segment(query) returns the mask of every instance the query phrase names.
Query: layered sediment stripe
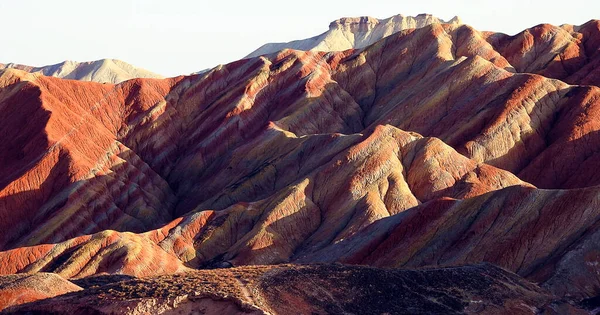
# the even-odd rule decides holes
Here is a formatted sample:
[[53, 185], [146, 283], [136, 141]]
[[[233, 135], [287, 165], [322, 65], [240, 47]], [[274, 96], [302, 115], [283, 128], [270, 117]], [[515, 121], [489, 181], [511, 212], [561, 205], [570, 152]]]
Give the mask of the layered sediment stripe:
[[[103, 272], [139, 275], [174, 272], [188, 267], [215, 266], [222, 264], [265, 264], [291, 261], [342, 241], [377, 221], [415, 206], [419, 203], [411, 189], [421, 189], [418, 195], [424, 198], [436, 198], [441, 195], [468, 196], [511, 185], [527, 185], [508, 173], [492, 167], [480, 165], [460, 155], [439, 141], [404, 132], [390, 126], [380, 126], [367, 136], [340, 136], [333, 138], [321, 135], [298, 138], [273, 129], [273, 139], [290, 139], [296, 149], [308, 143], [331, 148], [330, 157], [318, 162], [316, 169], [307, 173], [301, 181], [286, 183], [262, 200], [255, 202], [238, 202], [220, 211], [201, 211], [170, 223], [155, 231], [141, 234], [107, 231], [57, 245], [33, 263], [20, 268], [19, 272], [42, 270], [56, 272], [66, 277], [82, 277]], [[441, 167], [451, 161], [459, 164], [455, 168]], [[261, 181], [270, 182], [269, 176], [256, 178], [255, 183]], [[257, 153], [263, 152], [261, 148], [254, 147]], [[305, 160], [309, 165], [318, 161]], [[274, 165], [285, 166], [283, 162]]]

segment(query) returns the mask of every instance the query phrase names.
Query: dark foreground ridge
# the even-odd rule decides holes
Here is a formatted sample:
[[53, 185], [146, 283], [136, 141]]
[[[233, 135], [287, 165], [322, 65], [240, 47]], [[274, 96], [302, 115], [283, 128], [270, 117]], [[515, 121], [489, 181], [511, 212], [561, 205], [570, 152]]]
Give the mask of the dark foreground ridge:
[[[98, 276], [84, 280], [86, 289], [53, 298], [5, 309], [6, 314], [30, 314], [50, 312], [57, 314], [99, 314], [120, 313], [139, 314], [144, 313], [191, 314], [195, 311], [204, 314], [448, 314], [527, 314], [538, 312], [545, 314], [584, 313], [581, 309], [560, 300], [546, 291], [515, 274], [489, 264], [430, 269], [403, 270], [334, 264], [330, 265], [299, 265], [249, 266], [225, 269], [201, 270], [182, 274], [125, 280], [118, 276]], [[110, 277], [119, 282], [110, 283]]]

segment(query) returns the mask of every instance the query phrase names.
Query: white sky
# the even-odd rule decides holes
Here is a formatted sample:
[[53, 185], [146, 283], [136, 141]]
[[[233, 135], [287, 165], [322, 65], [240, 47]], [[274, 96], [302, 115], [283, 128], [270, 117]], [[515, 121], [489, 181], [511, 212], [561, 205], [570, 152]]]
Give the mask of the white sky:
[[540, 23], [563, 24], [582, 24], [593, 18], [600, 19], [600, 0], [557, 1], [553, 0], [481, 0], [455, 1], [429, 0], [347, 0], [343, 1], [321, 0], [280, 1], [176, 0], [0, 0], [0, 62], [5, 63], [11, 62], [39, 66], [57, 63], [65, 60], [88, 61], [106, 58], [120, 59], [137, 66], [168, 76], [193, 72], [239, 59], [265, 43], [287, 41], [315, 36], [327, 30], [330, 22], [341, 17], [361, 16], [368, 15], [379, 18], [386, 18], [395, 14], [413, 15], [429, 13], [444, 19], [459, 15], [464, 22], [480, 30], [490, 30], [513, 34]]

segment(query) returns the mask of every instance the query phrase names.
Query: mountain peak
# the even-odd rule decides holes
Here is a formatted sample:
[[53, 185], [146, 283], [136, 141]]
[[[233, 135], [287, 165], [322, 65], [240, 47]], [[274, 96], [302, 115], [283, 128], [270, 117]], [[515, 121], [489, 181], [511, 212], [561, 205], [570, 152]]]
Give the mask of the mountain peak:
[[384, 19], [378, 19], [370, 16], [352, 17], [345, 17], [332, 21], [329, 26], [329, 30], [344, 29], [360, 26], [358, 27], [374, 27], [379, 24], [384, 24], [388, 23], [401, 24], [403, 23], [408, 24], [412, 23], [424, 26], [425, 25], [434, 23], [463, 24], [459, 16], [455, 16], [451, 19], [447, 21], [436, 17], [430, 14], [423, 13], [416, 16], [407, 16], [400, 14]]
[[363, 16], [361, 17], [344, 17], [331, 22], [329, 26], [330, 31], [331, 30], [346, 27], [350, 27], [356, 25], [373, 25], [371, 26], [377, 25], [380, 21], [376, 18], [368, 16]]
[[384, 19], [378, 19], [370, 16], [350, 17], [344, 17], [334, 21], [329, 24], [329, 30], [319, 35], [310, 38], [283, 43], [267, 43], [245, 57], [246, 58], [259, 56], [280, 51], [287, 48], [298, 50], [329, 51], [341, 51], [354, 48], [363, 48], [370, 45], [379, 40], [390, 35], [406, 29], [410, 29], [421, 28], [431, 24], [441, 23], [456, 24], [462, 24], [461, 19], [456, 16], [447, 22], [430, 14], [420, 14], [416, 16], [406, 16], [400, 14]]

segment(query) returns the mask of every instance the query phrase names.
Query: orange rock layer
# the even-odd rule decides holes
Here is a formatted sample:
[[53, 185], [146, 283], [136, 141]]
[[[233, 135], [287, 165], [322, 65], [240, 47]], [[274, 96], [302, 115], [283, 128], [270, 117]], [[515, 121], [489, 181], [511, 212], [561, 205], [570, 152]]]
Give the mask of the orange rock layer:
[[33, 275], [14, 275], [0, 276], [0, 311], [9, 307], [49, 298], [68, 293], [82, 290], [82, 288], [54, 274], [42, 273], [38, 273]]

